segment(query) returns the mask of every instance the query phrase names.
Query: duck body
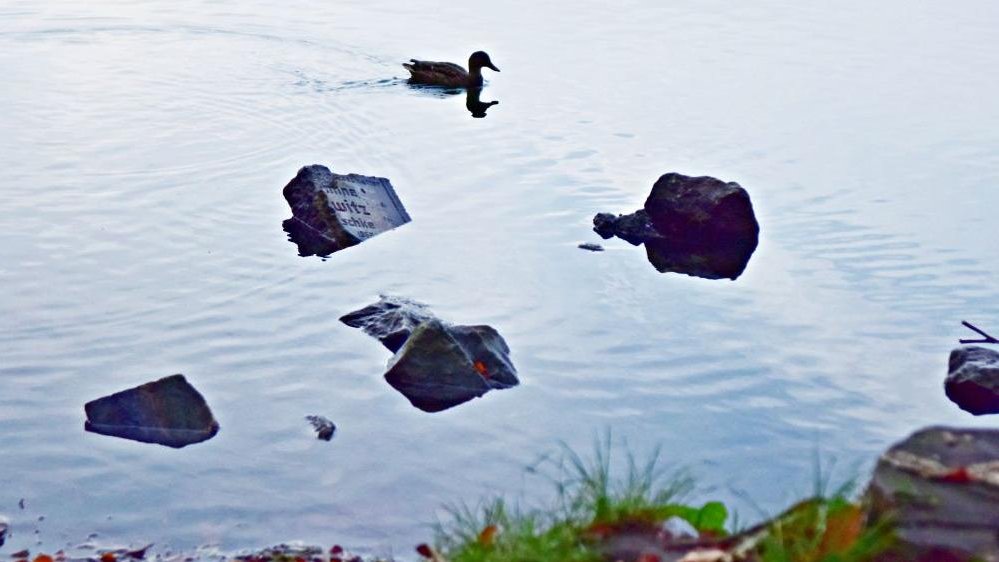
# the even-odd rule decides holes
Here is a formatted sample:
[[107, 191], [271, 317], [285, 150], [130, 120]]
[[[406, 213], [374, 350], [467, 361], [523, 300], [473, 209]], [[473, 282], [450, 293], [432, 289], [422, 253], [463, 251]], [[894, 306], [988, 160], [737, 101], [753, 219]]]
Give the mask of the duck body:
[[499, 72], [498, 68], [493, 64], [485, 52], [477, 51], [470, 56], [468, 70], [455, 63], [445, 62], [423, 61], [414, 59], [402, 65], [412, 74], [408, 82], [415, 84], [453, 88], [481, 88], [483, 81], [481, 70], [484, 67]]

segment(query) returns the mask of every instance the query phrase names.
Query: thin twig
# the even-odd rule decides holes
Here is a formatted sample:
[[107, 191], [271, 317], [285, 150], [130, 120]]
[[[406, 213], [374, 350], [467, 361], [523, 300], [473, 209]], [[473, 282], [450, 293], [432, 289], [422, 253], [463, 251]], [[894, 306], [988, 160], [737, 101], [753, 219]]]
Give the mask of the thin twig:
[[983, 339], [960, 339], [958, 343], [965, 344], [999, 344], [999, 340], [990, 335], [966, 321], [962, 321], [962, 324], [966, 327], [983, 336]]

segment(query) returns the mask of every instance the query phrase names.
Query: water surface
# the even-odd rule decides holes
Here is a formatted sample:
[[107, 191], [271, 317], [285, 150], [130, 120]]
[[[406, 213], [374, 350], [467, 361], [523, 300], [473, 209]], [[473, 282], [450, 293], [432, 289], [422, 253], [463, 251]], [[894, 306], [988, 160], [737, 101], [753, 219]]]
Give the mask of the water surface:
[[[324, 3], [290, 1], [150, 2], [7, 0], [0, 10], [0, 391], [0, 511], [15, 519], [11, 548], [76, 545], [94, 531], [107, 543], [155, 542], [178, 549], [210, 544], [230, 549], [290, 540], [357, 545], [373, 552], [410, 552], [443, 502], [548, 489], [523, 468], [561, 439], [584, 450], [607, 427], [640, 454], [661, 443], [667, 461], [692, 467], [709, 495], [775, 511], [809, 490], [816, 450], [863, 470], [885, 446], [926, 424], [984, 425], [948, 402], [941, 390], [948, 352], [964, 334], [960, 319], [999, 332], [999, 250], [994, 212], [999, 202], [999, 5], [993, 2], [753, 2], [509, 2], [460, 3], [383, 0]], [[613, 239], [599, 255], [575, 247], [600, 240], [589, 229], [594, 213], [639, 209], [657, 176], [668, 171], [712, 175], [748, 188], [762, 228], [759, 248], [737, 282], [658, 274], [639, 249]], [[378, 342], [336, 321], [340, 315], [374, 301], [381, 292], [427, 301], [440, 316], [462, 324], [493, 324], [509, 342], [522, 384], [438, 414], [419, 412], [380, 379], [388, 356]], [[290, 213], [280, 191], [302, 165], [391, 178], [414, 222], [330, 257], [300, 257], [281, 226]], [[84, 433], [83, 402], [180, 371], [205, 395], [222, 427], [215, 439], [179, 450]], [[474, 49], [486, 49], [503, 72], [486, 76], [487, 118], [473, 119], [463, 95], [439, 97], [405, 87], [399, 63], [413, 57], [462, 62]], [[333, 442], [317, 441], [303, 415], [326, 415], [339, 426]]]

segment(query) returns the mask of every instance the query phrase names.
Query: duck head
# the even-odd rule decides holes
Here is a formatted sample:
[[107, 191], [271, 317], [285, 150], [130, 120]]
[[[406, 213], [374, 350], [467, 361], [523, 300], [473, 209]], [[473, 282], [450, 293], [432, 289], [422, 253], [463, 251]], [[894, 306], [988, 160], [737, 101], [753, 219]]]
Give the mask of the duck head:
[[500, 72], [500, 70], [492, 63], [488, 54], [483, 51], [476, 51], [470, 56], [469, 63], [469, 72], [477, 72], [483, 67], [492, 69], [493, 71]]

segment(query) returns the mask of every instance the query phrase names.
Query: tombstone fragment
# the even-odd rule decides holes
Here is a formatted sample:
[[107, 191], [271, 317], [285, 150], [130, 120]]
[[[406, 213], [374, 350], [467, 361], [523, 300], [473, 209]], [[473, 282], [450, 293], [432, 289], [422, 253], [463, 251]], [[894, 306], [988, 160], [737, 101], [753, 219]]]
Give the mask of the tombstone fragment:
[[153, 443], [178, 448], [210, 439], [218, 432], [219, 426], [202, 395], [180, 373], [88, 402], [85, 406], [87, 420], [85, 426], [86, 431], [148, 443]]
[[291, 209], [294, 217], [285, 221], [283, 226], [290, 239], [298, 245], [300, 256], [314, 255], [326, 256], [407, 223], [411, 220], [388, 179], [350, 174], [345, 175], [335, 174], [323, 165], [304, 166], [282, 191]]

